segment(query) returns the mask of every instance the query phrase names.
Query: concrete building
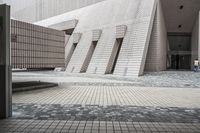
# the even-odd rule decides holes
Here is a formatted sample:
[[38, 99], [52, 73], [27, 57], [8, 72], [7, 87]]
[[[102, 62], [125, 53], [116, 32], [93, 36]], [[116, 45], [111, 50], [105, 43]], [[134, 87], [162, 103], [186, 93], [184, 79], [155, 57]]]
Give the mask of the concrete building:
[[[200, 59], [200, 35], [199, 33], [200, 29], [199, 22], [200, 1], [198, 0], [145, 0], [107, 0], [87, 1], [86, 4], [80, 3], [76, 5], [76, 4], [70, 8], [66, 6], [66, 10], [60, 11], [53, 14], [43, 13], [46, 11], [54, 11], [59, 7], [64, 5], [60, 0], [57, 4], [49, 2], [45, 4], [45, 0], [41, 0], [35, 5], [39, 4], [42, 10], [36, 9], [37, 13], [41, 15], [45, 14], [42, 18], [32, 20], [28, 18], [32, 15], [26, 15], [22, 14], [16, 17], [23, 20], [31, 20], [32, 22], [46, 18], [48, 19], [33, 23], [34, 24], [63, 31], [65, 32], [65, 58], [65, 62], [66, 72], [73, 73], [106, 74], [112, 74], [118, 76], [136, 77], [143, 74], [146, 71], [159, 71], [171, 69], [176, 70], [191, 70], [193, 67], [193, 61], [196, 59]], [[20, 10], [26, 13], [26, 8], [36, 4], [31, 2], [25, 2], [24, 7], [22, 6]], [[13, 13], [16, 13], [18, 7], [13, 1]], [[54, 4], [56, 8], [50, 6], [44, 7], [49, 4]], [[35, 13], [33, 17], [37, 16]]]
[[[146, 71], [161, 71], [170, 69], [177, 70], [191, 70], [193, 67], [193, 61], [196, 59], [200, 60], [200, 0], [103, 0], [91, 1], [87, 4], [79, 5], [82, 0], [77, 0], [75, 6], [69, 6], [58, 1], [57, 6], [55, 1], [46, 0], [24, 2], [23, 6], [19, 3], [14, 2], [13, 7], [12, 17], [26, 21], [36, 23], [32, 24], [13, 20], [10, 24], [10, 10], [9, 6], [3, 5], [0, 6], [0, 76], [2, 83], [0, 86], [0, 104], [2, 108], [0, 110], [0, 118], [5, 118], [11, 116], [11, 67], [24, 68], [60, 67], [65, 65], [66, 72], [71, 73], [77, 73], [100, 74], [100, 75], [109, 74], [116, 76], [133, 77], [137, 77], [141, 75]], [[56, 12], [57, 8], [63, 6], [63, 10]], [[0, 0], [3, 3], [9, 1]], [[12, 53], [9, 52], [12, 47]], [[11, 55], [14, 60], [10, 59]], [[73, 4], [74, 0], [70, 0]]]
[[38, 69], [47, 69], [59, 67], [64, 67], [65, 53], [64, 51], [65, 45], [64, 46], [65, 40], [65, 34], [63, 31], [59, 31], [54, 29], [43, 27], [20, 21], [15, 20], [11, 20], [11, 46], [12, 68], [17, 68]]
[[15, 19], [27, 22], [34, 22], [38, 21], [51, 17], [64, 13], [65, 13], [72, 10], [77, 9], [93, 4], [103, 1], [104, 0], [27, 0], [0, 0], [0, 4], [3, 3], [5, 3], [11, 5], [11, 14], [12, 18], [16, 18]]
[[198, 58], [199, 59], [200, 48], [199, 31], [199, 22], [200, 0], [172, 0], [174, 1], [166, 0], [106, 0], [90, 6], [75, 10], [35, 23], [36, 24], [66, 31], [66, 37], [68, 41], [66, 43], [65, 54], [66, 72], [80, 73], [84, 72], [92, 74], [112, 74], [118, 76], [125, 76], [132, 77], [142, 75], [144, 71], [160, 71], [169, 69], [180, 70], [191, 70], [193, 66], [193, 61]]

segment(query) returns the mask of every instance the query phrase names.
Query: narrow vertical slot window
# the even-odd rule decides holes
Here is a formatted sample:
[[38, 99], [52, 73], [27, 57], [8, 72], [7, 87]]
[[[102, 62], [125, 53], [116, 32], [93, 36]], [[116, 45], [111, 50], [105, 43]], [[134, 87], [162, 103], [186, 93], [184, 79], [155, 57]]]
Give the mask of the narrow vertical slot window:
[[75, 50], [77, 46], [77, 43], [73, 43], [73, 44], [69, 52], [66, 62], [66, 67], [70, 61]]
[[99, 42], [96, 41], [94, 41], [92, 42], [86, 57], [84, 62], [83, 65], [81, 72], [82, 73], [86, 72], [87, 70], [93, 55], [97, 44]]
[[111, 56], [108, 64], [106, 74], [113, 74], [116, 66], [119, 55], [123, 41], [123, 38], [118, 38], [120, 39], [116, 39], [114, 46], [112, 50]]

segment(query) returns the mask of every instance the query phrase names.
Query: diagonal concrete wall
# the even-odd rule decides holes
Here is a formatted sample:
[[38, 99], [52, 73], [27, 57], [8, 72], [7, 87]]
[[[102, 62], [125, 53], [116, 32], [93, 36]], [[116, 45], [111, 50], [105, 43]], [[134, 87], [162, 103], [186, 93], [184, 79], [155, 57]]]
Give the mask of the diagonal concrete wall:
[[[128, 76], [132, 77], [140, 75], [143, 73], [150, 37], [154, 19], [157, 0], [108, 0], [103, 2], [77, 10], [42, 21], [36, 24], [47, 26], [59, 23], [64, 21], [76, 19], [79, 21], [74, 31], [76, 33], [82, 33], [82, 36], [67, 67], [66, 71], [70, 73], [73, 69], [73, 72], [79, 73], [86, 57], [92, 40], [92, 31], [95, 29], [101, 29], [102, 33], [97, 45], [94, 53], [88, 68], [87, 73], [105, 74], [107, 65], [108, 65], [112, 50], [114, 46], [116, 39], [116, 27], [119, 25], [126, 25], [127, 29], [117, 63], [114, 73], [114, 75], [123, 76]], [[67, 56], [73, 44], [73, 37], [71, 36], [65, 50]]]
[[154, 20], [153, 29], [151, 35], [150, 43], [149, 45], [147, 57], [145, 67], [145, 71], [152, 71], [150, 72], [157, 71], [166, 70], [167, 66], [167, 31], [166, 27], [165, 20], [162, 7], [161, 2], [159, 1], [156, 12]]

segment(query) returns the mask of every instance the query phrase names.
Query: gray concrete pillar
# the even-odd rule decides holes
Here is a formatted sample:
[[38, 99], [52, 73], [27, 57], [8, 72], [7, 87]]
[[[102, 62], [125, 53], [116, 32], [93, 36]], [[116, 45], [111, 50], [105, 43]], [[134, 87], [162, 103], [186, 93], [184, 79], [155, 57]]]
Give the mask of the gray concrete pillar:
[[199, 13], [198, 20], [199, 18], [198, 23], [198, 59], [200, 62], [200, 10]]
[[0, 5], [0, 116], [1, 120], [3, 118], [11, 117], [12, 115], [12, 81], [11, 70], [10, 51], [10, 7], [4, 4], [5, 5]]

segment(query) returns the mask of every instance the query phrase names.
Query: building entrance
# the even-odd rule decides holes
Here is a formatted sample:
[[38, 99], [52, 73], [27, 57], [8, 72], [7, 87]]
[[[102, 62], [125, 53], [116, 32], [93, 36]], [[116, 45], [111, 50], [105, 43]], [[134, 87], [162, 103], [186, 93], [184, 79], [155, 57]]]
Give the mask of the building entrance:
[[189, 55], [182, 55], [176, 54], [178, 55], [171, 55], [171, 69], [182, 70], [186, 70], [190, 69], [190, 62], [191, 58], [190, 60], [191, 56]]
[[169, 46], [168, 56], [169, 58], [169, 69], [180, 70], [187, 70], [191, 69], [191, 35], [189, 34], [183, 33], [185, 34], [175, 33], [170, 33], [168, 34]]

